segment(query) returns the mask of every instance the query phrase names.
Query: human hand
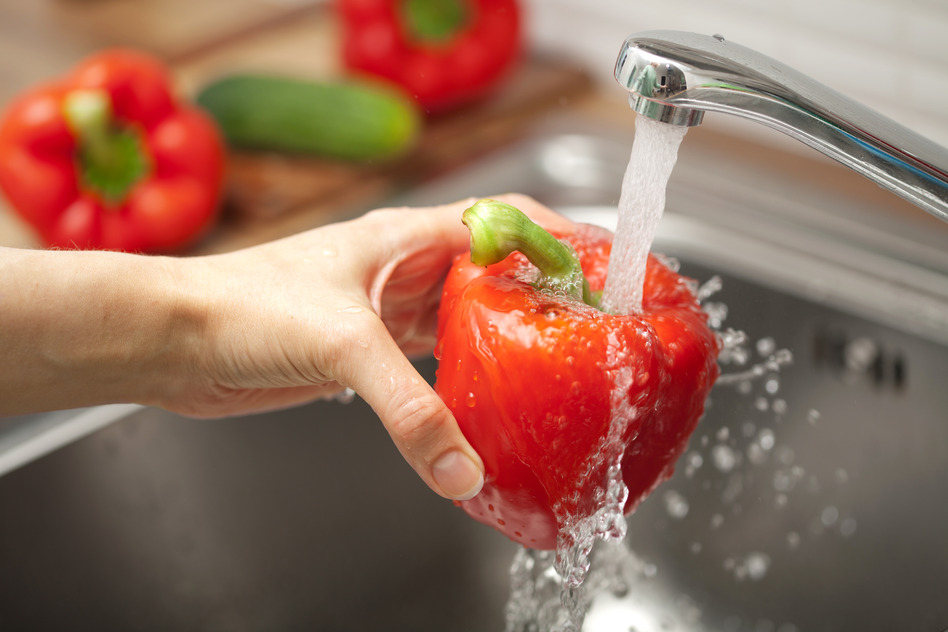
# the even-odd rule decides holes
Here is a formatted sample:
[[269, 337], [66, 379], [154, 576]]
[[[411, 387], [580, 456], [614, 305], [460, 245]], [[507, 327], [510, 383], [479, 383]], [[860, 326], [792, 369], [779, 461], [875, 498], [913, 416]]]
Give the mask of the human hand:
[[[283, 407], [331, 395], [350, 387], [372, 406], [403, 456], [433, 490], [446, 497], [464, 500], [476, 494], [483, 482], [483, 464], [461, 433], [446, 406], [414, 368], [407, 357], [432, 351], [442, 281], [454, 257], [468, 248], [469, 235], [459, 218], [472, 199], [434, 208], [377, 210], [349, 222], [334, 224], [274, 242], [225, 255], [175, 260], [175, 275], [190, 295], [183, 302], [202, 323], [188, 363], [193, 368], [158, 405], [192, 416], [214, 416], [245, 413]], [[571, 223], [524, 196], [499, 196], [550, 228], [568, 229]]]

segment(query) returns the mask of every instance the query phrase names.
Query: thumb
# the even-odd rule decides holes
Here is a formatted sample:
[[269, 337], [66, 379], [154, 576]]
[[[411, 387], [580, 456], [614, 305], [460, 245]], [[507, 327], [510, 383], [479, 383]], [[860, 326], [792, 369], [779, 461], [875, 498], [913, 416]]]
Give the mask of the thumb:
[[345, 375], [338, 375], [339, 380], [354, 390], [373, 408], [404, 458], [432, 490], [444, 497], [455, 500], [469, 500], [480, 491], [484, 483], [484, 467], [480, 458], [464, 437], [449, 409], [416, 370], [379, 321], [379, 329], [370, 348], [358, 348], [345, 364]]

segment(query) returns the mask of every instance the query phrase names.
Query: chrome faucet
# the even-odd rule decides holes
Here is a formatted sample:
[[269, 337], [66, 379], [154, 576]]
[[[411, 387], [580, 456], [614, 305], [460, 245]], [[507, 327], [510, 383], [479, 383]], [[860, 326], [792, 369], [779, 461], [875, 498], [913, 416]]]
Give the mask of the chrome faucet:
[[710, 36], [674, 31], [648, 31], [626, 38], [615, 66], [615, 77], [630, 93], [630, 106], [638, 113], [652, 119], [676, 125], [700, 125], [705, 112], [723, 112], [746, 118], [788, 134], [847, 166], [948, 223], [948, 151], [937, 144], [779, 62], [747, 48], [735, 44], [718, 35]]

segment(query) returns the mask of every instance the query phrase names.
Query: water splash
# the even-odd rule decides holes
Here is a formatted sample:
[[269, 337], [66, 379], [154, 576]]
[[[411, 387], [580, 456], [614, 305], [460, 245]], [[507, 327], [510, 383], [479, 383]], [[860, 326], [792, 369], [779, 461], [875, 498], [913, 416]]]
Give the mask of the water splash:
[[[636, 629], [689, 630], [703, 617], [702, 609], [686, 595], [679, 596], [684, 608], [661, 613], [656, 620], [654, 603], [647, 600], [659, 568], [638, 558], [624, 541], [627, 525], [620, 509], [626, 493], [620, 479], [621, 452], [612, 452], [604, 458], [611, 465], [602, 495], [605, 508], [593, 517], [564, 519], [568, 526], [557, 553], [520, 550], [511, 569], [512, 592], [507, 611], [507, 632], [578, 632], [583, 629], [606, 630], [614, 626], [600, 624], [604, 619]], [[771, 463], [773, 499], [775, 511], [787, 504], [795, 493], [813, 493], [813, 485], [820, 483], [798, 464], [793, 449], [779, 444], [779, 435], [760, 418], [722, 428], [698, 439], [681, 460], [687, 480], [702, 471], [722, 477], [721, 487], [702, 487], [719, 495], [721, 509], [706, 523], [709, 535], [740, 515], [747, 491], [748, 468], [761, 468]], [[786, 401], [774, 396], [780, 391], [779, 371], [792, 362], [792, 355], [769, 336], [753, 341], [744, 332], [724, 328], [722, 323], [714, 326], [725, 348], [720, 364], [744, 367], [731, 381], [759, 415], [773, 415], [776, 422], [788, 410]], [[768, 550], [751, 550], [722, 560], [721, 570], [735, 582], [766, 582], [774, 562]], [[858, 526], [853, 516], [843, 516], [835, 505], [827, 505], [804, 532], [809, 538], [831, 529], [848, 538]], [[694, 520], [689, 495], [670, 487], [659, 495], [667, 516], [675, 523]], [[617, 351], [609, 358], [617, 386], [632, 378], [621, 372], [622, 354]], [[719, 279], [713, 279], [696, 289], [705, 303], [723, 287]], [[619, 419], [634, 419], [636, 411], [616, 395], [612, 402]], [[791, 551], [804, 545], [800, 532], [787, 532], [786, 548]], [[687, 549], [694, 555], [709, 555], [701, 541], [691, 541]], [[806, 416], [812, 425], [820, 419], [820, 412], [810, 408]], [[837, 484], [844, 484], [848, 475], [844, 470], [836, 475]], [[612, 436], [617, 442], [623, 426], [615, 423]]]
[[[627, 400], [626, 394], [634, 376], [626, 354], [613, 333], [604, 363], [612, 378], [610, 430], [585, 469], [591, 473], [605, 473], [604, 481], [589, 477], [577, 483], [577, 491], [583, 495], [592, 495], [596, 509], [588, 515], [576, 515], [554, 506], [560, 529], [555, 555], [525, 550], [519, 552], [511, 569], [512, 592], [507, 609], [507, 632], [580, 632], [590, 603], [590, 586], [585, 584], [596, 544], [622, 543], [627, 527], [623, 511], [628, 492], [621, 475], [621, 460], [624, 448], [621, 438], [639, 412]], [[676, 161], [678, 148], [688, 128], [671, 126], [639, 117], [636, 124], [636, 134], [620, 197], [618, 221], [602, 302], [604, 311], [615, 313], [633, 313], [641, 308], [646, 261], [665, 202], [665, 190]], [[713, 283], [702, 289], [707, 296], [717, 291]], [[667, 260], [671, 268], [677, 269], [677, 261]]]
[[[586, 515], [569, 511], [559, 504], [552, 507], [560, 526], [555, 553], [521, 550], [514, 562], [511, 571], [512, 590], [507, 609], [507, 632], [577, 632], [581, 630], [594, 592], [586, 582], [591, 566], [594, 549], [598, 543], [622, 542], [628, 529], [623, 510], [629, 493], [621, 474], [621, 463], [624, 447], [621, 437], [640, 412], [625, 397], [635, 374], [617, 337], [614, 332], [609, 335], [607, 370], [612, 379], [610, 430], [593, 452], [584, 470], [590, 474], [577, 481], [577, 494], [593, 497], [594, 511]], [[597, 473], [603, 477], [596, 481]]]
[[[744, 371], [722, 374], [718, 379], [717, 384], [725, 385], [736, 384], [753, 380], [766, 376], [770, 373], [780, 371], [780, 369], [791, 364], [793, 359], [792, 352], [788, 349], [780, 349], [766, 359], [752, 366]], [[768, 388], [775, 391], [774, 385]]]
[[[506, 632], [580, 632], [588, 613], [604, 600], [627, 604], [648, 594], [647, 584], [659, 572], [655, 565], [640, 560], [624, 543], [627, 526], [622, 510], [628, 493], [621, 478], [622, 434], [638, 412], [622, 396], [633, 376], [616, 343], [605, 361], [613, 375], [612, 420], [610, 432], [587, 471], [605, 473], [605, 480], [595, 481], [598, 509], [590, 515], [570, 515], [554, 508], [561, 526], [557, 552], [519, 549], [510, 570], [511, 592], [506, 611]], [[687, 128], [675, 127], [638, 117], [636, 135], [620, 198], [618, 223], [602, 303], [605, 312], [632, 313], [641, 308], [646, 259], [665, 205], [665, 190]], [[773, 497], [786, 500], [795, 487], [806, 485], [806, 472], [793, 462], [793, 454], [779, 448], [774, 430], [747, 421], [741, 431], [717, 436], [713, 442], [707, 435], [684, 457], [685, 478], [719, 476], [725, 483], [715, 490], [724, 505], [708, 522], [709, 534], [739, 514], [741, 497], [745, 495], [744, 464], [757, 467], [773, 463]], [[720, 342], [719, 364], [736, 368], [719, 379], [719, 383], [733, 385], [738, 392], [751, 398], [754, 387], [763, 384], [760, 413], [786, 414], [787, 401], [777, 398], [780, 371], [794, 360], [791, 353], [769, 336], [752, 343], [746, 333], [723, 326], [728, 314], [727, 304], [710, 300], [724, 287], [721, 278], [716, 276], [692, 288]], [[631, 629], [692, 629], [702, 612], [682, 595], [683, 607], [660, 621], [640, 622], [626, 612], [619, 622]], [[751, 551], [731, 559], [728, 570], [737, 581], [765, 581], [773, 562], [766, 551]], [[668, 488], [662, 496], [667, 516], [676, 522], [694, 521], [697, 512], [682, 492]], [[848, 535], [856, 531], [855, 519], [838, 516], [829, 508], [816, 523], [823, 528], [833, 527]], [[691, 553], [706, 555], [701, 542], [690, 542]], [[672, 271], [680, 269], [677, 261], [666, 257], [662, 260]], [[818, 411], [808, 416], [812, 425], [820, 419]], [[748, 444], [744, 450], [737, 443], [741, 436]], [[799, 545], [800, 535], [787, 539]]]

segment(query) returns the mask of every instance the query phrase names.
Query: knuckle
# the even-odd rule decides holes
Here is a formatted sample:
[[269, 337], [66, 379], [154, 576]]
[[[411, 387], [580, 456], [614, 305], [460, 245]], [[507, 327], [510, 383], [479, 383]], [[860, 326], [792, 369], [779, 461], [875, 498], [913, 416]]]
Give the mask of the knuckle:
[[441, 402], [434, 396], [416, 396], [406, 395], [397, 400], [393, 407], [389, 429], [390, 434], [409, 451], [428, 451], [442, 443], [445, 432], [448, 428], [446, 410]]
[[540, 206], [538, 202], [533, 197], [519, 193], [507, 193], [499, 197], [499, 199], [526, 212]]
[[361, 221], [368, 225], [384, 227], [389, 225], [403, 209], [391, 208], [381, 208], [371, 210], [362, 215]]

